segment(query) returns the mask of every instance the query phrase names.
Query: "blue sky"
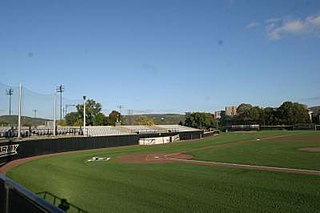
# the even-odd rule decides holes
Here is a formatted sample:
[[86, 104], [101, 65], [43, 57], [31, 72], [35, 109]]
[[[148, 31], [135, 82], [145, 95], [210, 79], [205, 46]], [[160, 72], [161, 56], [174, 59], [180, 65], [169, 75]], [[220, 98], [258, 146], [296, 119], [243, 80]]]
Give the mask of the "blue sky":
[[80, 99], [84, 94], [100, 102], [106, 111], [116, 109], [119, 104], [124, 105], [124, 111], [131, 109], [153, 112], [213, 111], [222, 109], [228, 105], [237, 105], [244, 102], [262, 106], [279, 106], [283, 101], [290, 100], [313, 105], [320, 105], [320, 1], [290, 1], [268, 0], [264, 1], [246, 0], [223, 0], [219, 1], [203, 0], [106, 0], [102, 1], [76, 0], [32, 0], [28, 1], [2, 0], [0, 6], [0, 82], [9, 85], [16, 85], [20, 82], [29, 89], [41, 93], [51, 93], [60, 84], [65, 84], [65, 96], [74, 99]]

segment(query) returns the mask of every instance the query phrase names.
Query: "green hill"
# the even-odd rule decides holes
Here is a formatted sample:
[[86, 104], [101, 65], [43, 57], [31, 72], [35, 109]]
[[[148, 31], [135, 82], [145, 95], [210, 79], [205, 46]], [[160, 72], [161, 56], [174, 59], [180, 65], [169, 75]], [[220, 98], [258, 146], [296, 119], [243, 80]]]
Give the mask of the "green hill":
[[137, 115], [125, 115], [123, 116], [124, 120], [124, 123], [128, 125], [133, 124], [134, 124], [136, 119], [140, 116], [147, 116], [153, 119], [156, 125], [160, 125], [179, 124], [179, 122], [180, 122], [184, 123], [185, 119], [185, 115], [179, 114], [141, 114]]
[[[21, 119], [22, 126], [34, 126], [45, 125], [46, 121], [50, 121], [47, 119], [37, 118], [33, 118], [25, 116], [22, 116]], [[18, 122], [18, 116], [16, 115], [2, 115], [4, 116], [0, 116], [0, 125], [4, 125], [17, 126]]]

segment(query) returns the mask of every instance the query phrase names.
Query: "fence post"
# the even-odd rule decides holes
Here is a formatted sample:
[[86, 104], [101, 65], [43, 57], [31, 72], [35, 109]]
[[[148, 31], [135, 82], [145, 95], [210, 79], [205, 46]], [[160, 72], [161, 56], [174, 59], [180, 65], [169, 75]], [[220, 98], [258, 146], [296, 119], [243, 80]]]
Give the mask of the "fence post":
[[6, 193], [5, 197], [6, 195], [5, 202], [5, 213], [9, 213], [10, 212], [9, 207], [9, 195], [11, 187], [10, 188], [10, 183], [6, 182], [5, 181], [4, 186]]

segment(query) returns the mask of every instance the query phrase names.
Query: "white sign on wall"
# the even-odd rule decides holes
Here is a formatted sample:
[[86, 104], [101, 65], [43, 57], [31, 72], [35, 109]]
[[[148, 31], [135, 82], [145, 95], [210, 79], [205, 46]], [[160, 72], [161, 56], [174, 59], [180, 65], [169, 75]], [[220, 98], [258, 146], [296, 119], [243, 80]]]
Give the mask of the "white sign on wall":
[[12, 144], [14, 145], [10, 145], [0, 146], [0, 158], [12, 155], [16, 155], [17, 153], [17, 151], [19, 144]]

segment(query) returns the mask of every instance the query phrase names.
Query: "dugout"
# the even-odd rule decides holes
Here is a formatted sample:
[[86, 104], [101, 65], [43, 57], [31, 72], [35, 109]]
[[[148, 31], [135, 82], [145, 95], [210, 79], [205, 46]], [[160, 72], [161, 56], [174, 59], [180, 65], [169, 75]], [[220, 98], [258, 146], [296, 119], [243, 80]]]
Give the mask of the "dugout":
[[298, 123], [293, 125], [293, 130], [317, 130], [317, 128], [315, 124], [313, 123]]
[[260, 125], [258, 124], [253, 124], [249, 125], [235, 125], [227, 126], [223, 127], [223, 131], [250, 131], [259, 131], [260, 129]]

